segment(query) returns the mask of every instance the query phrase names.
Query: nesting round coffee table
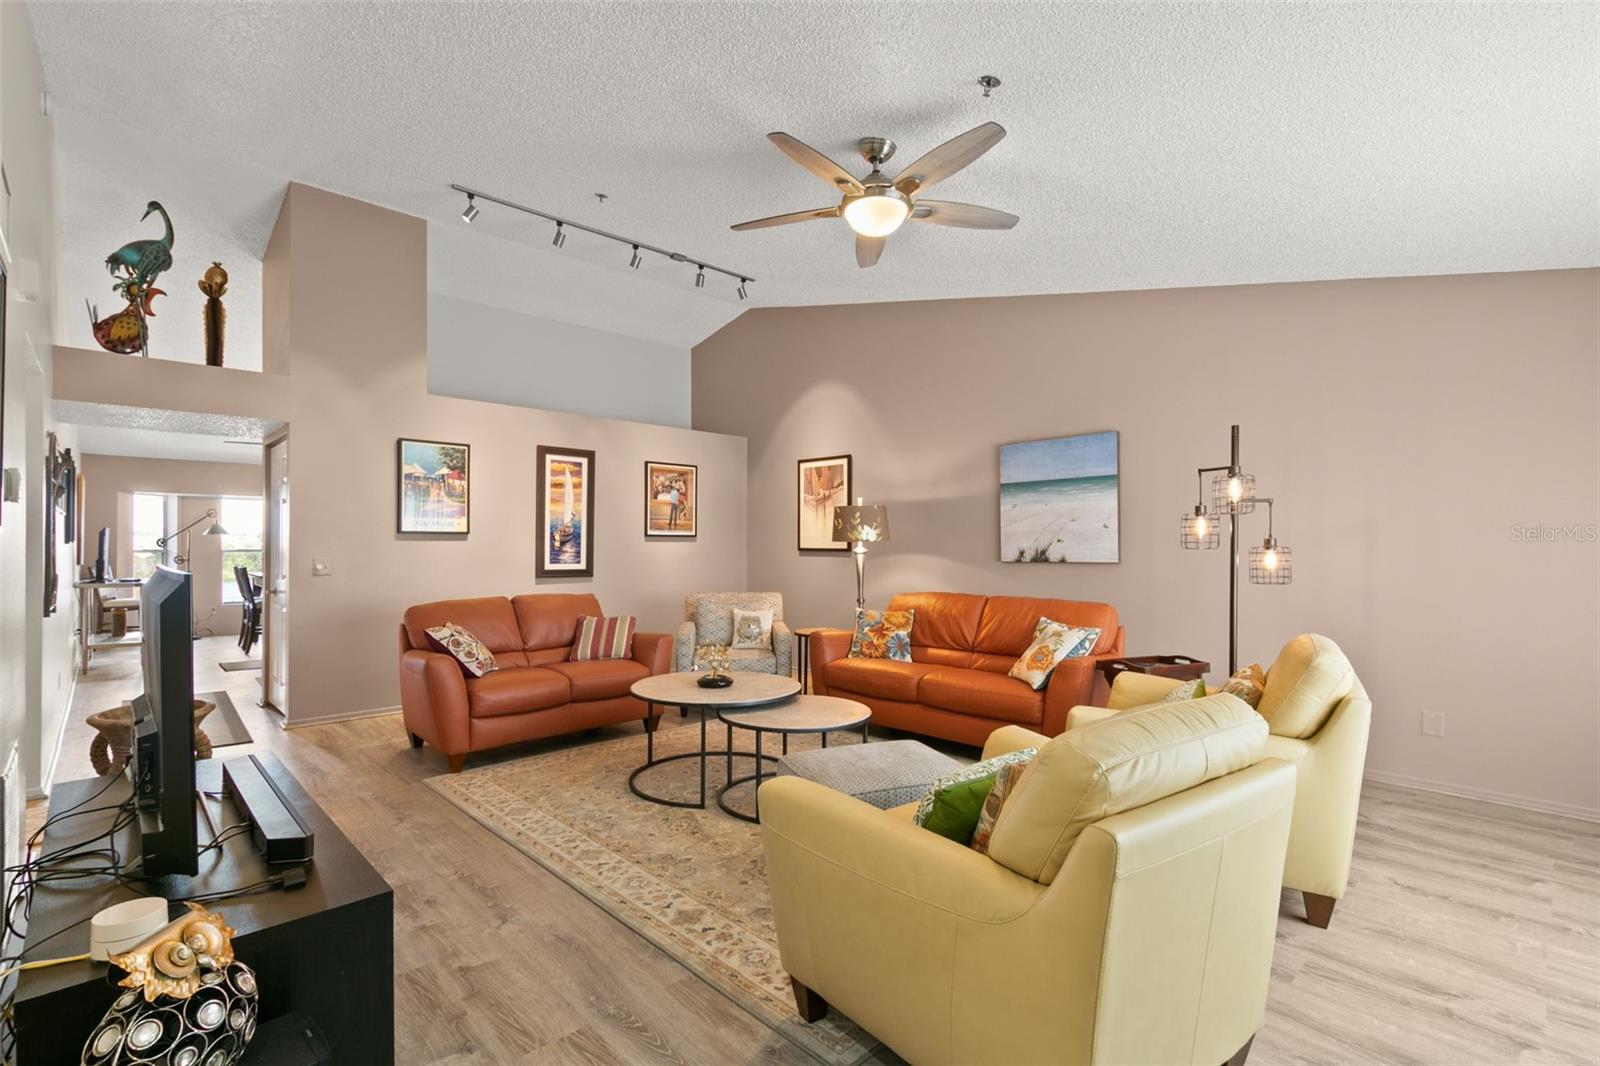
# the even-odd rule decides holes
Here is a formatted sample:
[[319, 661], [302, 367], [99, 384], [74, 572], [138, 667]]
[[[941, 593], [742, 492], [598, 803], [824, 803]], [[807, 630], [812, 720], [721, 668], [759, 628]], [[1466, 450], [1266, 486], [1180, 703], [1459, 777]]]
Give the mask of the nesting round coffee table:
[[[672, 807], [705, 809], [707, 796], [706, 777], [708, 759], [723, 755], [727, 760], [730, 778], [733, 758], [757, 758], [758, 767], [762, 760], [753, 753], [728, 750], [709, 750], [707, 746], [707, 714], [725, 710], [748, 709], [785, 701], [799, 692], [799, 683], [792, 678], [770, 674], [735, 672], [733, 683], [726, 688], [703, 688], [697, 684], [700, 674], [695, 672], [677, 672], [650, 676], [634, 683], [630, 691], [636, 699], [700, 712], [700, 750], [659, 758], [654, 757], [654, 717], [646, 716], [647, 762], [630, 773], [628, 784], [634, 795], [651, 802]], [[640, 775], [658, 766], [683, 759], [700, 759], [699, 801], [675, 800], [647, 792], [639, 782]]]
[[[733, 729], [753, 731], [755, 746], [755, 773], [736, 778], [733, 774], [732, 756], [727, 759], [727, 780], [717, 797], [718, 806], [727, 814], [751, 822], [759, 822], [759, 789], [764, 776], [764, 761], [776, 757], [762, 753], [763, 734], [774, 733], [782, 737], [782, 754], [788, 754], [788, 736], [795, 734], [820, 734], [821, 746], [826, 748], [828, 732], [861, 729], [862, 743], [869, 742], [870, 708], [855, 701], [838, 697], [801, 694], [776, 705], [748, 709], [726, 708], [718, 710], [718, 717], [727, 727], [727, 752], [733, 752]], [[726, 797], [728, 788], [751, 781], [755, 781], [754, 815], [729, 807]]]

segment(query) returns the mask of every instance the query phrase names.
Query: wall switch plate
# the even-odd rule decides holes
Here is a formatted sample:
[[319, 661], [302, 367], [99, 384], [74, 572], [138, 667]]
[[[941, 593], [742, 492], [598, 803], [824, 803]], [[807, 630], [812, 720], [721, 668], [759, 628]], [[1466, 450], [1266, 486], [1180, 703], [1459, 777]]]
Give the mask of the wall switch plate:
[[332, 572], [331, 564], [328, 560], [314, 557], [312, 569], [313, 576], [331, 576]]
[[1426, 736], [1439, 737], [1444, 737], [1444, 713], [1435, 711], [1422, 711], [1421, 716], [1421, 733]]

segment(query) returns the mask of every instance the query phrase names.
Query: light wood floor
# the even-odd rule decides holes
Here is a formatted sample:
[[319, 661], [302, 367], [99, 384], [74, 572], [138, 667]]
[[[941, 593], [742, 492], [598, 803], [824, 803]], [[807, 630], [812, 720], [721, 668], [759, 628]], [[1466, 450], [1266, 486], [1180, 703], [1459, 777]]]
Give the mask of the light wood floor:
[[[222, 673], [215, 663], [240, 657], [230, 636], [197, 645], [196, 689], [228, 689], [258, 744], [276, 752], [396, 889], [396, 1047], [402, 1063], [809, 1063], [807, 1057], [569, 887], [506, 845], [419, 782], [445, 770], [439, 753], [409, 749], [398, 716], [284, 731], [273, 714], [257, 707], [260, 673]], [[1268, 1015], [1249, 1062], [1447, 1064], [1600, 1063], [1600, 825], [1372, 784], [1364, 795], [1352, 885], [1326, 932], [1304, 924], [1297, 894], [1284, 895]], [[137, 692], [137, 659], [132, 653], [110, 653], [79, 683], [57, 780], [90, 776], [86, 714]], [[523, 745], [468, 765], [640, 731], [617, 726], [557, 742]]]

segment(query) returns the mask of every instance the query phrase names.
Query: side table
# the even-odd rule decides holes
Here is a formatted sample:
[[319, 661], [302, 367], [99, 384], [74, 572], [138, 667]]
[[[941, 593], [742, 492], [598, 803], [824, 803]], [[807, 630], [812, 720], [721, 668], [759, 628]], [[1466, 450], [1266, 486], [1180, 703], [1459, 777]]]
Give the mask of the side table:
[[1125, 672], [1144, 673], [1179, 680], [1192, 680], [1202, 678], [1212, 669], [1209, 662], [1181, 655], [1154, 655], [1116, 658], [1101, 661], [1098, 666], [1108, 685], [1112, 684], [1118, 674]]
[[[782, 751], [787, 756], [789, 734], [820, 734], [821, 749], [826, 749], [828, 732], [861, 729], [862, 744], [869, 743], [871, 710], [865, 704], [839, 697], [800, 694], [783, 703], [766, 707], [720, 709], [717, 714], [727, 727], [726, 750], [728, 754], [726, 783], [717, 798], [719, 807], [729, 815], [750, 822], [759, 822], [759, 787], [765, 778], [764, 761], [774, 757], [763, 752], [763, 734], [776, 733], [782, 737]], [[734, 778], [732, 758], [735, 753], [733, 731], [736, 727], [754, 732], [755, 750], [755, 773]], [[754, 816], [731, 808], [726, 801], [726, 790], [749, 781], [755, 781]]]
[[810, 691], [808, 685], [810, 672], [809, 657], [809, 640], [812, 635], [825, 631], [828, 627], [813, 626], [792, 629], [791, 631], [796, 643], [796, 669], [802, 695]]

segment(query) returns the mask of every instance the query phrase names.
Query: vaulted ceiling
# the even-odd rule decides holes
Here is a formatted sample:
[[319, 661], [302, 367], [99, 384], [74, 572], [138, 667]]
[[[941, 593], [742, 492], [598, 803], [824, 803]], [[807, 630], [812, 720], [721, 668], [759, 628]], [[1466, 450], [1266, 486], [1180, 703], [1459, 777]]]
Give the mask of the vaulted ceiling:
[[[654, 260], [630, 272], [626, 250], [574, 234], [564, 249], [550, 247], [550, 226], [488, 206], [470, 231], [460, 223], [455, 181], [754, 275], [750, 304], [790, 305], [1586, 266], [1600, 262], [1596, 19], [1591, 4], [839, 4], [31, 3], [58, 126], [69, 304], [87, 295], [108, 304], [102, 258], [133, 235], [147, 198], [179, 200], [179, 243], [196, 261], [261, 254], [284, 180], [299, 180], [413, 213], [438, 224], [433, 288], [496, 303], [690, 345], [741, 311], [730, 285], [715, 279], [696, 291], [691, 267]], [[859, 270], [841, 219], [739, 234], [727, 227], [743, 219], [835, 203], [838, 195], [771, 147], [763, 134], [784, 129], [863, 174], [853, 143], [864, 134], [896, 139], [902, 165], [952, 135], [994, 119], [1010, 136], [939, 189], [938, 196], [994, 206], [1022, 216], [1016, 230], [995, 233], [910, 225], [892, 237], [879, 267]], [[974, 80], [997, 74], [1004, 84], [986, 100]]]

